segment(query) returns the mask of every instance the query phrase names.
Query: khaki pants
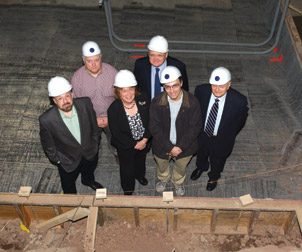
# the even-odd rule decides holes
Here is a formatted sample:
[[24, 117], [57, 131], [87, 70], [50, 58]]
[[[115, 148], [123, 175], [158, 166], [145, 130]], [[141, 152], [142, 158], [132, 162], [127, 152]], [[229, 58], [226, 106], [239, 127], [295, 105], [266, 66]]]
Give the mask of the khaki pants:
[[171, 180], [173, 184], [175, 184], [179, 185], [183, 183], [186, 177], [186, 168], [192, 157], [192, 155], [182, 158], [178, 159], [171, 157], [168, 158], [170, 159], [162, 159], [154, 155], [157, 165], [157, 176], [158, 180], [165, 182], [168, 182], [171, 176], [170, 171], [170, 164], [171, 158], [174, 162], [174, 166], [173, 169], [172, 178]]

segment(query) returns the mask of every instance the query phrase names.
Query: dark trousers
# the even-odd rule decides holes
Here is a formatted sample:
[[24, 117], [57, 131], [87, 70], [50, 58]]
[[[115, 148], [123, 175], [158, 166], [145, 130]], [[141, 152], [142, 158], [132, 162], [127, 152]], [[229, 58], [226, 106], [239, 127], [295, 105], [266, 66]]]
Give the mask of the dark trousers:
[[93, 184], [95, 180], [94, 173], [95, 169], [97, 165], [98, 158], [97, 154], [92, 161], [85, 159], [83, 155], [82, 158], [78, 166], [74, 171], [70, 172], [66, 172], [61, 165], [57, 165], [59, 172], [61, 180], [61, 183], [64, 194], [76, 194], [77, 192], [75, 183], [80, 173], [81, 173], [81, 180], [82, 184], [87, 185], [87, 186]]
[[218, 155], [220, 154], [215, 152], [215, 137], [213, 137], [204, 141], [200, 139], [198, 140], [199, 148], [197, 152], [197, 156], [196, 163], [197, 168], [202, 171], [208, 171], [210, 165], [210, 172], [208, 172], [208, 176], [210, 181], [216, 181], [220, 178], [223, 171], [226, 160], [228, 156], [220, 156]]
[[117, 149], [119, 159], [120, 163], [120, 171], [121, 185], [124, 192], [133, 192], [135, 189], [135, 178], [139, 179], [145, 177], [146, 167], [145, 162], [146, 164], [146, 151], [145, 149], [140, 151], [141, 150], [129, 149], [123, 150]]

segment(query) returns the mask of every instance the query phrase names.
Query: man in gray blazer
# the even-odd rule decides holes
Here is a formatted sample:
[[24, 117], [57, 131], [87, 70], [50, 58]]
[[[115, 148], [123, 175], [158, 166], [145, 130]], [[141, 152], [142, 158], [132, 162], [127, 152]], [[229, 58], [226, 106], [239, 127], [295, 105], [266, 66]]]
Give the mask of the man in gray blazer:
[[54, 103], [54, 106], [46, 111], [39, 117], [41, 142], [44, 150], [51, 163], [57, 165], [61, 179], [61, 183], [64, 193], [76, 194], [77, 192], [75, 183], [78, 176], [81, 172], [81, 183], [95, 190], [104, 186], [95, 181], [94, 175], [94, 171], [97, 165], [98, 157], [99, 130], [97, 125], [96, 116], [91, 102], [89, 98], [73, 98], [72, 87], [68, 81], [62, 77], [53, 77], [48, 84], [48, 92]]

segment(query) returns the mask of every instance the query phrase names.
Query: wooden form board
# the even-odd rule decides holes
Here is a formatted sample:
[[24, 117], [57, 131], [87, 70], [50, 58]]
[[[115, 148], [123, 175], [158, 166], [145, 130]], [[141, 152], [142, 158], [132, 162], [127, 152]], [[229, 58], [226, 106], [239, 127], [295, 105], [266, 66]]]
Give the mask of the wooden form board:
[[80, 206], [91, 213], [88, 215], [85, 240], [85, 251], [93, 251], [97, 223], [102, 225], [106, 222], [117, 221], [115, 220], [131, 222], [138, 226], [145, 222], [160, 223], [167, 231], [174, 230], [184, 227], [190, 227], [190, 229], [199, 233], [232, 234], [257, 234], [261, 227], [270, 225], [279, 230], [281, 235], [291, 231], [294, 226], [302, 227], [302, 201], [288, 200], [259, 200], [255, 199], [253, 204], [243, 207], [239, 199], [191, 198], [177, 198], [172, 202], [163, 202], [161, 197], [135, 197], [109, 196], [104, 200], [94, 200], [94, 196], [76, 195], [59, 195], [31, 194], [28, 198], [20, 197], [15, 194], [0, 194], [0, 219], [19, 218], [24, 220], [28, 220], [28, 227], [31, 220], [41, 221], [50, 219], [55, 217], [59, 218], [67, 212]]

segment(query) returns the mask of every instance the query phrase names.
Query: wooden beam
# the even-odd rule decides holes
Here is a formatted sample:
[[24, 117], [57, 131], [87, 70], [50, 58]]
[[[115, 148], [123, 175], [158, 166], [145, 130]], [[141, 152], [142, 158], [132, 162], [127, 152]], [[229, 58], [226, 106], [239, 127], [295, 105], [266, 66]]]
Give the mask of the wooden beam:
[[251, 215], [248, 227], [248, 233], [249, 235], [253, 233], [251, 232], [253, 232], [257, 222], [260, 212], [261, 211], [253, 211]]
[[26, 227], [27, 228], [29, 229], [30, 223], [31, 225], [31, 220], [24, 206], [16, 205], [14, 205], [14, 206], [19, 217], [22, 222]]
[[289, 234], [293, 228], [293, 227], [295, 224], [297, 220], [296, 213], [297, 212], [290, 212], [290, 213], [286, 222], [285, 223], [283, 228], [284, 234]]
[[139, 208], [138, 207], [134, 207], [134, 212], [135, 224], [137, 228], [140, 224], [139, 217]]
[[95, 239], [97, 222], [98, 214], [98, 207], [90, 207], [89, 209], [90, 213], [88, 216], [87, 222], [86, 229], [84, 244], [84, 251], [87, 252], [94, 252], [95, 250]]
[[79, 208], [75, 208], [65, 213], [55, 217], [51, 219], [39, 224], [36, 226], [38, 229], [45, 230], [63, 223], [67, 221], [75, 221], [82, 218], [86, 217], [91, 212], [86, 208], [77, 207]]
[[253, 204], [245, 207], [241, 206], [239, 199], [233, 198], [226, 198], [222, 199], [218, 198], [202, 198], [186, 197], [174, 198], [174, 201], [168, 204], [162, 201], [162, 197], [146, 196], [142, 197], [136, 196], [131, 197], [117, 196], [107, 196], [107, 199], [103, 201], [94, 201], [94, 196], [88, 195], [69, 195], [65, 194], [61, 195], [57, 194], [31, 194], [28, 198], [20, 197], [14, 193], [0, 193], [0, 205], [11, 205], [15, 204], [20, 205], [45, 206], [51, 206], [55, 205], [63, 207], [67, 206], [71, 207], [76, 206], [88, 207], [92, 206], [111, 207], [120, 207], [131, 208], [135, 207], [142, 208], [150, 208], [165, 209], [169, 208], [188, 209], [222, 209], [226, 210], [261, 211], [294, 211], [302, 206], [302, 200], [277, 200], [255, 199]]
[[211, 225], [210, 229], [211, 233], [215, 232], [216, 225], [217, 221], [217, 218], [219, 213], [219, 209], [214, 209], [212, 214]]

